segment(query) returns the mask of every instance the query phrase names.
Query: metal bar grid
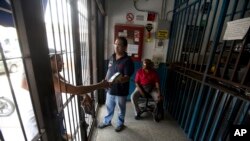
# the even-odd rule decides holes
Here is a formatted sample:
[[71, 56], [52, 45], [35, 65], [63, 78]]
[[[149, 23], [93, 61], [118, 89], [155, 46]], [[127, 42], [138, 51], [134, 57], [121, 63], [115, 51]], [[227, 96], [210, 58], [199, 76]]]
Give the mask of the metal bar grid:
[[[174, 73], [175, 79], [173, 79], [174, 85], [173, 90], [176, 95], [168, 94], [170, 98], [167, 106], [169, 111], [192, 140], [225, 140], [229, 138], [229, 126], [237, 121], [242, 121], [238, 124], [244, 124], [246, 117], [246, 110], [249, 110], [249, 97], [244, 94], [250, 90], [249, 80], [250, 56], [246, 48], [249, 43], [249, 31], [243, 40], [239, 41], [223, 41], [222, 38], [228, 21], [249, 17], [248, 10], [249, 1], [227, 0], [220, 1], [218, 0], [200, 0], [202, 1], [189, 2], [184, 5], [178, 6], [181, 2], [175, 3], [170, 42], [169, 41], [168, 62], [173, 64], [176, 72]], [[184, 79], [190, 82], [188, 84], [181, 84]], [[236, 53], [235, 48], [240, 45], [240, 49]], [[193, 28], [187, 29], [188, 25], [194, 25]], [[199, 14], [194, 12], [199, 9]], [[241, 78], [238, 77], [241, 72]], [[188, 92], [192, 89], [192, 93]]]
[[[198, 46], [198, 55], [197, 60], [195, 64], [194, 70], [196, 70], [200, 72], [201, 72], [201, 71], [203, 67], [203, 63], [200, 62], [204, 62], [200, 60], [200, 59], [202, 51], [202, 46], [204, 39], [205, 34], [206, 36], [206, 31], [208, 24], [208, 22], [205, 22], [205, 24], [202, 22], [207, 21], [208, 21], [209, 17], [210, 19], [210, 15], [211, 11], [210, 13], [212, 7], [209, 0], [204, 2], [208, 5], [207, 8], [208, 9], [206, 13], [207, 13], [206, 15], [204, 11], [203, 13], [200, 20], [200, 25], [203, 25], [203, 29], [204, 28], [202, 32], [201, 39], [201, 40]], [[205, 20], [203, 21], [202, 21], [204, 16], [205, 16]], [[201, 68], [197, 68], [198, 65]], [[213, 1], [214, 0], [210, 1], [213, 2]], [[218, 7], [218, 4], [217, 5]]]
[[216, 113], [214, 113], [215, 115], [214, 114], [214, 119], [212, 123], [212, 126], [211, 126], [209, 134], [208, 139], [211, 140], [214, 138], [214, 133], [215, 135], [216, 128], [219, 124], [220, 119], [222, 116], [225, 106], [226, 102], [229, 98], [229, 95], [224, 93], [218, 104], [218, 107], [216, 109]]
[[[183, 53], [183, 50], [182, 52], [183, 48], [185, 49], [187, 45], [186, 43], [188, 42], [186, 41], [187, 42], [184, 41], [181, 49], [181, 59], [180, 57], [181, 61], [181, 66], [184, 66], [186, 62], [186, 53]], [[191, 11], [193, 14], [194, 10], [194, 6], [191, 5], [188, 9], [188, 12], [186, 12], [187, 14], [186, 18], [187, 17], [186, 23], [185, 21], [185, 25], [184, 23], [183, 26], [186, 25], [190, 24], [189, 23], [189, 21], [190, 17], [189, 19], [190, 13]], [[193, 17], [194, 16], [191, 16], [191, 20]], [[186, 33], [189, 35], [190, 32]], [[191, 10], [192, 8], [192, 12]]]
[[[201, 3], [201, 1], [199, 1], [198, 7], [198, 11], [201, 11], [202, 13], [201, 15], [197, 13], [197, 14], [194, 25], [195, 27], [193, 30], [195, 30], [196, 27], [198, 27], [197, 30], [196, 34], [198, 34], [195, 38], [194, 45], [192, 45], [192, 40], [191, 43], [192, 49], [191, 49], [193, 53], [192, 54], [191, 62], [189, 68], [195, 70], [196, 70], [196, 67], [199, 62], [198, 62], [201, 49], [201, 43], [202, 45], [204, 35], [207, 22], [210, 12], [210, 4], [206, 1], [204, 1], [203, 6], [202, 8]], [[204, 15], [207, 15], [205, 20], [204, 22]], [[194, 59], [196, 59], [195, 63], [194, 65]], [[207, 10], [203, 10], [205, 9], [206, 6], [207, 8]], [[199, 18], [199, 22], [198, 20]], [[204, 24], [205, 21], [205, 25]]]
[[[199, 132], [201, 132], [202, 128], [202, 123], [206, 122], [205, 121], [205, 116], [206, 112], [209, 107], [209, 105], [213, 95], [210, 93], [214, 93], [212, 92], [216, 90], [209, 88], [208, 88], [207, 84], [204, 88], [205, 88], [205, 95], [209, 96], [205, 99], [205, 101], [204, 106], [201, 112], [200, 118], [198, 122], [196, 132], [194, 134], [194, 140], [197, 140], [198, 138]], [[206, 89], [208, 89], [207, 93], [206, 90]]]
[[[247, 116], [246, 111], [250, 110], [249, 106], [250, 102], [243, 98], [234, 95], [229, 92], [225, 92], [228, 90], [220, 90], [219, 87], [208, 84], [204, 84], [202, 91], [202, 93], [199, 93], [202, 84], [197, 81], [193, 79], [192, 76], [185, 75], [182, 71], [175, 73], [176, 77], [175, 83], [180, 86], [175, 86], [174, 90], [176, 93], [168, 96], [175, 99], [168, 99], [172, 101], [172, 103], [169, 101], [168, 110], [178, 121], [178, 122], [191, 139], [196, 140], [225, 140], [229, 135], [229, 126], [237, 121], [241, 121], [237, 124], [243, 124], [246, 122], [245, 117]], [[186, 84], [179, 84], [185, 82], [182, 80], [186, 80]], [[199, 105], [199, 104], [203, 103], [203, 106]], [[192, 121], [197, 121], [193, 124]]]
[[[32, 102], [35, 117], [31, 118], [35, 118], [39, 134], [34, 137], [34, 139], [49, 140], [56, 140], [59, 138], [56, 133], [58, 130], [54, 127], [57, 127], [57, 124], [55, 120], [55, 116], [56, 106], [53, 100], [54, 98], [52, 84], [50, 83], [51, 77], [51, 69], [49, 64], [48, 51], [45, 47], [47, 46], [45, 27], [43, 20], [37, 20], [39, 19], [43, 19], [43, 10], [41, 5], [42, 1], [25, 1], [25, 0], [21, 2], [19, 1], [12, 1], [11, 5], [14, 14], [15, 24], [17, 29], [18, 39], [20, 46], [25, 73], [28, 83], [29, 87], [30, 95], [29, 95]], [[23, 137], [19, 137], [17, 132], [15, 137], [21, 140]], [[23, 133], [24, 138], [27, 139], [26, 133]], [[48, 99], [44, 100], [45, 96]], [[34, 12], [33, 8], [36, 9]], [[19, 119], [20, 123], [22, 121]], [[16, 92], [18, 96], [18, 92]], [[21, 108], [21, 104], [19, 107]]]
[[174, 100], [173, 104], [174, 102], [174, 106], [172, 106], [176, 109], [173, 111], [173, 115], [176, 119], [177, 110], [178, 109], [174, 107], [177, 107], [177, 103], [180, 97], [181, 92], [182, 82], [184, 76], [182, 74], [181, 76], [180, 74], [179, 79], [177, 86], [175, 99], [172, 100]]
[[[208, 0], [198, 0], [194, 1], [188, 1], [184, 4], [180, 5], [180, 1], [176, 2], [174, 11], [173, 18], [170, 43], [169, 42], [168, 62], [176, 64], [176, 68], [182, 70], [187, 74], [190, 72], [194, 72], [199, 75], [203, 76], [203, 83], [207, 81], [213, 74], [219, 82], [220, 78], [227, 80], [226, 84], [232, 85], [236, 84], [241, 87], [244, 92], [249, 91], [249, 70], [250, 64], [247, 49], [248, 40], [247, 35], [244, 41], [221, 41], [226, 27], [226, 22], [247, 17], [247, 11], [249, 11], [249, 1], [242, 1], [232, 0], [228, 1]], [[240, 50], [236, 52], [236, 46], [240, 46]], [[192, 24], [194, 27], [187, 29]]]
[[[200, 35], [198, 35], [199, 31], [201, 25], [196, 26], [199, 15], [199, 12], [198, 11], [200, 11], [201, 5], [201, 0], [199, 0], [197, 5], [196, 3], [194, 9], [195, 7], [194, 19], [195, 17], [194, 21], [192, 20], [190, 25], [188, 26], [190, 27], [192, 31], [190, 32], [192, 32], [191, 35], [191, 42], [189, 39], [188, 46], [189, 44], [188, 49], [189, 47], [188, 52], [188, 57], [186, 67], [191, 68], [193, 64], [192, 65], [194, 54], [195, 56], [196, 48], [195, 49], [196, 42], [194, 45], [194, 41], [197, 40]], [[193, 57], [190, 56], [192, 55]], [[197, 34], [196, 32], [197, 30]], [[197, 12], [196, 10], [197, 9]]]
[[185, 126], [184, 131], [187, 133], [188, 132], [191, 120], [192, 114], [194, 110], [195, 102], [197, 99], [198, 92], [200, 88], [200, 86], [201, 84], [196, 81], [195, 84], [196, 82], [194, 90], [194, 94], [192, 96], [191, 103], [188, 105], [190, 105], [188, 109], [187, 108], [188, 112], [187, 118], [185, 122]]
[[[249, 40], [249, 34], [244, 41], [243, 43], [243, 47], [242, 48], [238, 54], [236, 61], [236, 63], [233, 68], [233, 72], [231, 78], [230, 76], [230, 81], [234, 81], [236, 77], [236, 73], [238, 69], [239, 71], [239, 67], [240, 61], [244, 53], [245, 48], [247, 43], [246, 44], [246, 40]], [[243, 77], [243, 80], [245, 80], [245, 77], [247, 76]], [[239, 80], [235, 80], [239, 82], [241, 81]], [[245, 74], [247, 74], [246, 72]]]
[[180, 110], [178, 115], [178, 119], [177, 117], [179, 124], [181, 124], [182, 118], [184, 113], [183, 109], [184, 111], [184, 105], [186, 104], [184, 104], [187, 99], [187, 97], [188, 93], [191, 88], [192, 83], [190, 83], [191, 79], [190, 78], [186, 78], [186, 81], [184, 82], [185, 84], [184, 93], [180, 102], [180, 103], [177, 104], [180, 105], [180, 109], [179, 107]]
[[[207, 119], [211, 119], [212, 117], [213, 111], [215, 110], [217, 99], [219, 98], [220, 94], [218, 93], [220, 93], [217, 89], [216, 91], [211, 102], [212, 102], [210, 106], [209, 107], [208, 111], [207, 112], [208, 116], [207, 114]], [[209, 128], [210, 124], [210, 120], [205, 120], [205, 122], [203, 126], [203, 130], [204, 129], [201, 133], [201, 135], [200, 139], [204, 139], [205, 137], [206, 132]]]
[[225, 109], [223, 110], [223, 114], [219, 122], [220, 124], [216, 127], [219, 128], [219, 132], [217, 132], [213, 139], [216, 140], [226, 140], [225, 137], [226, 134], [229, 134], [230, 125], [227, 123], [232, 123], [232, 119], [234, 119], [236, 115], [237, 110], [238, 112], [239, 106], [240, 100], [239, 100], [235, 97], [230, 96], [229, 99], [230, 97], [229, 102], [228, 100], [225, 106]]
[[[233, 40], [229, 49], [224, 49], [227, 44], [225, 40], [223, 43], [223, 46], [220, 52], [219, 58], [217, 62], [216, 69], [214, 73], [214, 75], [220, 76], [221, 78], [228, 79], [231, 81], [239, 82], [238, 78], [235, 77], [236, 72], [237, 73], [241, 73], [239, 71], [239, 67], [240, 61], [239, 63], [240, 58], [244, 55], [242, 53], [246, 45], [245, 44], [244, 46], [245, 42], [244, 40], [243, 46], [239, 52], [235, 51], [235, 46], [239, 44], [239, 42], [234, 40], [234, 42]], [[241, 13], [238, 12], [237, 15], [239, 15], [238, 17], [234, 16], [236, 15], [237, 6], [239, 10], [239, 7], [237, 1], [234, 1], [233, 5], [233, 9], [231, 10], [231, 14], [226, 15], [229, 17], [229, 21], [231, 21], [234, 19], [243, 18], [245, 14], [247, 7], [247, 1], [244, 1], [244, 3], [242, 7], [240, 7], [241, 11]], [[224, 66], [220, 66], [222, 65], [221, 60], [223, 55], [221, 54], [225, 54], [226, 61]], [[237, 58], [236, 61], [234, 61], [235, 56]], [[231, 62], [235, 62], [234, 64], [230, 63]], [[220, 74], [216, 73], [220, 71]], [[231, 76], [227, 76], [229, 75], [229, 72]], [[220, 69], [222, 70], [217, 70]], [[228, 52], [230, 53], [227, 53]], [[224, 69], [221, 69], [222, 68]]]
[[185, 103], [184, 108], [183, 114], [181, 122], [181, 124], [180, 124], [182, 128], [184, 128], [186, 123], [186, 121], [188, 114], [188, 109], [192, 99], [192, 93], [193, 93], [195, 88], [196, 82], [195, 80], [191, 80], [191, 85], [190, 83], [191, 86], [189, 88], [188, 95], [184, 103]]
[[[180, 14], [178, 13], [173, 15], [175, 15], [175, 17], [173, 23], [174, 23], [173, 32], [173, 38], [176, 38], [178, 34], [175, 33], [177, 33], [179, 28], [178, 27], [178, 23], [180, 22], [178, 22], [180, 18], [179, 19]], [[174, 53], [175, 53], [177, 48], [175, 47], [176, 41], [176, 39], [173, 39], [171, 43], [172, 43], [171, 52], [173, 53], [170, 53], [170, 57], [171, 55], [170, 60], [172, 62], [174, 62], [175, 56], [174, 58]]]
[[[70, 10], [75, 9], [72, 5], [70, 7], [68, 1], [64, 0], [66, 1], [48, 1], [46, 6], [46, 2], [44, 6], [50, 8], [44, 12], [49, 12], [49, 15], [44, 14], [46, 19], [46, 15], [50, 20], [51, 21], [47, 21], [47, 37], [51, 37], [52, 36], [54, 40], [52, 40], [53, 44], [49, 44], [49, 48], [55, 49], [57, 51], [61, 52], [61, 54], [66, 65], [62, 71], [63, 72], [57, 75], [62, 75], [62, 77], [70, 83], [74, 85], [76, 85], [76, 73], [75, 75], [73, 64], [75, 64], [73, 58], [75, 56], [73, 53], [73, 43], [75, 48], [77, 47], [76, 43], [77, 41], [77, 37], [73, 37], [73, 35], [77, 35], [79, 33], [74, 32], [74, 30], [71, 26], [75, 23], [71, 18], [69, 12], [70, 14]], [[76, 140], [80, 140], [79, 128], [78, 123], [79, 125], [79, 112], [79, 108], [77, 105], [77, 98], [68, 94], [65, 94], [61, 93], [63, 98], [61, 102], [63, 103], [63, 109], [58, 109], [58, 114], [63, 114], [65, 118], [64, 119], [64, 124], [67, 131], [67, 133], [71, 134]], [[75, 25], [72, 27], [77, 27], [79, 26]], [[78, 83], [79, 85], [79, 81], [78, 79]]]
[[182, 75], [183, 77], [181, 81], [181, 86], [180, 84], [181, 88], [180, 86], [179, 91], [178, 95], [179, 95], [178, 99], [176, 103], [176, 109], [175, 112], [176, 110], [175, 118], [178, 119], [180, 112], [181, 108], [180, 108], [182, 104], [181, 102], [184, 96], [183, 96], [185, 93], [186, 88], [187, 84], [187, 77]]
[[[218, 11], [217, 11], [219, 7], [219, 2], [220, 1], [216, 0], [214, 6], [215, 4], [214, 9], [213, 11], [212, 10], [209, 12], [214, 12], [213, 13], [212, 18], [210, 23], [211, 23], [210, 27], [209, 29], [205, 29], [209, 31], [208, 32], [206, 35], [209, 37], [207, 37], [208, 39], [211, 38], [212, 33], [215, 23], [216, 15]], [[199, 71], [204, 73], [205, 71], [205, 69], [201, 69], [204, 67], [201, 67], [205, 64], [207, 57], [206, 57], [210, 50], [211, 50], [212, 42], [208, 40], [207, 41], [205, 45], [205, 48], [203, 58], [202, 56], [201, 66]], [[212, 2], [211, 6], [213, 4]], [[204, 36], [203, 37], [204, 39]]]
[[[228, 56], [227, 57], [226, 63], [224, 67], [224, 69], [221, 76], [223, 79], [226, 70], [228, 66], [230, 56], [232, 55], [232, 51], [234, 44], [234, 42], [233, 42], [230, 48], [230, 51]], [[221, 50], [221, 52], [218, 60], [221, 60], [222, 55], [224, 50], [225, 44], [226, 46], [226, 41], [224, 41], [223, 46]], [[237, 7], [238, 3], [236, 3], [236, 0], [233, 5], [232, 13], [234, 13]], [[219, 62], [221, 61], [217, 61], [217, 65], [215, 66], [217, 66], [215, 72], [216, 75], [216, 71], [217, 73], [219, 66]], [[229, 22], [230, 21], [234, 18], [234, 14], [231, 14], [229, 18]]]
[[[175, 108], [174, 109], [175, 105], [175, 102], [177, 95], [171, 95], [169, 101], [170, 105], [169, 106], [169, 110], [172, 114], [173, 113]], [[180, 76], [179, 73], [176, 72], [176, 75], [174, 83], [175, 82], [174, 88], [172, 93], [177, 92], [178, 92], [178, 86], [180, 85], [178, 85], [181, 78], [181, 74]]]
[[180, 19], [177, 29], [178, 29], [177, 32], [177, 39], [175, 40], [177, 40], [174, 45], [176, 46], [174, 47], [175, 49], [173, 56], [174, 61], [175, 60], [178, 60], [178, 56], [180, 51], [180, 47], [179, 46], [180, 42], [178, 42], [181, 38], [182, 35], [180, 34], [182, 27], [183, 29], [183, 24], [182, 26], [181, 22], [182, 24], [185, 19], [185, 14], [184, 10], [186, 9], [183, 9], [179, 11], [180, 14], [178, 18]]
[[[79, 113], [81, 109], [79, 103], [80, 98], [73, 95], [63, 94], [62, 109], [56, 108], [56, 105], [53, 100], [55, 97], [51, 82], [45, 85], [44, 82], [49, 82], [51, 74], [46, 72], [50, 72], [50, 67], [48, 53], [48, 48], [53, 49], [61, 54], [65, 63], [63, 70], [60, 74], [67, 82], [76, 85], [83, 84], [81, 78], [82, 78], [85, 84], [90, 84], [89, 58], [88, 29], [88, 15], [85, 15], [87, 10], [87, 0], [75, 1], [66, 0], [62, 1], [58, 0], [54, 1], [39, 1], [32, 2], [25, 1], [21, 2], [17, 1], [12, 1], [13, 12], [16, 22], [23, 57], [11, 58], [5, 59], [3, 51], [1, 51], [1, 55], [4, 58], [0, 60], [5, 64], [5, 72], [6, 72], [10, 88], [14, 101], [24, 138], [26, 140], [28, 139], [24, 127], [19, 110], [18, 102], [15, 97], [16, 90], [12, 85], [13, 81], [9, 74], [9, 66], [5, 63], [16, 59], [23, 60], [25, 73], [27, 77], [29, 85], [31, 98], [34, 108], [35, 116], [37, 123], [39, 134], [33, 138], [37, 140], [60, 140], [61, 138], [59, 134], [57, 121], [55, 121], [55, 113], [63, 113], [65, 118], [64, 122], [67, 132], [73, 136], [74, 140], [85, 140], [80, 133], [80, 129], [86, 131], [88, 130], [80, 126], [80, 114]], [[87, 116], [88, 122], [86, 125], [90, 125], [93, 121], [90, 116]], [[37, 11], [31, 16], [32, 7], [36, 7]], [[46, 66], [44, 61], [48, 63]], [[45, 113], [50, 115], [42, 115]], [[38, 33], [40, 35], [34, 35]], [[90, 131], [90, 126], [88, 128]]]
[[[188, 53], [184, 52], [183, 50], [189, 50], [187, 49], [189, 44], [188, 42], [190, 34], [191, 34], [192, 37], [192, 35], [191, 30], [188, 30], [187, 32], [186, 39], [187, 37], [186, 41], [184, 38], [185, 41], [182, 42], [185, 44], [183, 44], [182, 52], [180, 53], [184, 54], [183, 59], [180, 60], [182, 60], [181, 65], [182, 66], [186, 66], [188, 62]], [[195, 5], [190, 5], [190, 9], [192, 9], [190, 21], [189, 19], [190, 18], [188, 18], [187, 25], [192, 25], [192, 22], [194, 17], [195, 9]], [[187, 15], [189, 16], [191, 14]], [[187, 29], [187, 28], [186, 26], [186, 31]]]
[[203, 89], [204, 91], [204, 84], [201, 84], [201, 86], [198, 93], [197, 100], [198, 101], [195, 101], [194, 111], [193, 111], [190, 125], [188, 133], [188, 136], [191, 138], [193, 138], [196, 126], [197, 126], [197, 122], [195, 122], [199, 119], [200, 107], [201, 109], [202, 100], [204, 96], [203, 93], [204, 93]]

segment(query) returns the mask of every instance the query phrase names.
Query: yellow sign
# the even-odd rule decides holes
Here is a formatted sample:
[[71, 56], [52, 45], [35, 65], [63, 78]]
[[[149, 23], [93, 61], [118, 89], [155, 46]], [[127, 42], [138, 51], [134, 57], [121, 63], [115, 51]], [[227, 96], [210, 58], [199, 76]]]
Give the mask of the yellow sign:
[[157, 33], [157, 38], [159, 39], [163, 39], [161, 40], [166, 39], [168, 38], [168, 31], [166, 30], [159, 30]]

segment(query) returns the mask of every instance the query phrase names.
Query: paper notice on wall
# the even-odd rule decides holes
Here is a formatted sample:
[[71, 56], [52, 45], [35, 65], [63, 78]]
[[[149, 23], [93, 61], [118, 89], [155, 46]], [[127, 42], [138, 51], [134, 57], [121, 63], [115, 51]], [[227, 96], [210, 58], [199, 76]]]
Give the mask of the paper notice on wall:
[[242, 18], [244, 19], [234, 20], [236, 21], [227, 22], [227, 25], [226, 30], [224, 35], [223, 40], [242, 40], [245, 36], [248, 30], [249, 30], [250, 22], [250, 18]]
[[128, 54], [138, 54], [138, 52], [139, 46], [134, 44], [128, 44], [127, 51]]
[[118, 32], [118, 37], [127, 37], [127, 31], [123, 31], [125, 32]]
[[136, 30], [134, 32], [134, 40], [135, 42], [139, 42], [140, 36], [140, 31]]

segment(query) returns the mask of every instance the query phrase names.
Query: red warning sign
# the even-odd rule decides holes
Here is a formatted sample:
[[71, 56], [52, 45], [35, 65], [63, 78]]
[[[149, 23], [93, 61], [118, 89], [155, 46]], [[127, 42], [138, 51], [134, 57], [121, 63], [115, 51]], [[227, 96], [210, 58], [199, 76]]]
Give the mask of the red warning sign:
[[127, 21], [129, 21], [130, 22], [134, 20], [134, 15], [131, 13], [127, 13], [126, 17]]

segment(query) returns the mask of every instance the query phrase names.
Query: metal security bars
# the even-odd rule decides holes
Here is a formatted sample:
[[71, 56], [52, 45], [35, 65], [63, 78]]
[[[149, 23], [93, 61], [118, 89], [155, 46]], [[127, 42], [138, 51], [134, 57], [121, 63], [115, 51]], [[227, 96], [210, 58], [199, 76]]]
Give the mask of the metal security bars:
[[249, 36], [250, 36], [249, 29], [244, 38], [240, 40], [223, 40], [223, 38], [228, 22], [250, 17], [250, 2], [247, 0], [240, 1], [236, 0], [184, 0], [186, 1], [179, 0], [175, 2], [175, 7], [173, 11], [173, 16], [167, 60], [171, 67], [169, 79], [171, 79], [167, 85], [167, 109], [176, 119], [191, 139], [196, 140], [229, 140], [229, 130], [233, 124], [245, 124], [249, 123], [249, 103], [250, 98], [249, 94], [250, 88], [249, 69], [250, 65]]
[[[66, 1], [47, 1], [44, 5], [45, 9], [45, 19], [47, 32], [47, 36], [49, 43], [49, 48], [55, 49], [56, 51], [60, 51], [63, 56], [63, 59], [65, 63], [65, 66], [61, 74], [69, 83], [76, 85], [86, 85], [90, 84], [89, 46], [88, 33], [88, 27], [87, 2], [86, 0], [72, 1], [64, 0]], [[63, 109], [58, 111], [58, 114], [64, 113], [65, 120], [65, 124], [67, 129], [67, 133], [71, 134], [75, 140], [86, 140], [92, 123], [93, 121], [91, 116], [87, 116], [79, 105], [81, 98], [73, 95], [69, 95], [65, 94], [67, 95], [63, 95], [63, 101], [64, 105]]]
[[204, 75], [204, 80], [213, 79], [229, 84], [233, 87], [236, 86], [242, 88], [237, 91], [240, 91], [243, 95], [249, 91], [249, 51], [249, 31], [243, 40], [226, 41], [222, 39], [226, 28], [227, 22], [249, 17], [250, 6], [249, 1], [238, 1], [234, 0], [230, 1], [216, 1], [198, 0], [196, 1], [191, 1], [177, 2], [172, 23], [172, 27], [169, 53], [167, 61], [170, 63], [176, 63], [176, 66], [185, 73], [195, 73], [198, 75]]
[[[50, 1], [50, 0], [43, 3], [45, 19], [47, 37], [49, 50], [55, 50], [55, 52], [59, 52], [63, 57], [64, 67], [58, 76], [62, 76], [66, 81], [76, 86], [75, 62], [74, 57], [75, 55], [73, 46], [74, 42], [73, 37], [73, 24], [71, 14], [75, 12], [71, 8], [76, 8], [67, 1]], [[63, 123], [66, 129], [66, 133], [70, 134], [77, 140], [81, 139], [80, 129], [79, 110], [78, 102], [78, 98], [73, 95], [63, 93], [59, 93], [59, 95], [62, 95], [62, 100], [63, 106], [61, 110], [59, 106], [57, 114], [58, 116], [62, 115], [63, 119]], [[56, 83], [58, 82], [53, 82]]]
[[[1, 46], [1, 55], [0, 64], [4, 74], [0, 76], [1, 82], [7, 82], [3, 93], [0, 97], [0, 102], [1, 112], [7, 116], [12, 115], [16, 117], [13, 123], [16, 127], [11, 130], [3, 129], [2, 121], [5, 121], [1, 116], [1, 131], [5, 140], [62, 140], [59, 129], [60, 124], [58, 122], [57, 115], [63, 114], [64, 118], [63, 124], [65, 125], [67, 133], [72, 135], [73, 140], [87, 140], [93, 123], [93, 117], [89, 115], [85, 114], [80, 104], [81, 98], [74, 95], [62, 93], [62, 108], [58, 108], [55, 101], [56, 95], [54, 91], [51, 75], [51, 68], [50, 59], [51, 53], [58, 53], [62, 56], [64, 64], [62, 72], [58, 72], [67, 82], [73, 85], [88, 85], [91, 81], [90, 67], [91, 67], [89, 40], [88, 15], [89, 6], [86, 0], [55, 0], [50, 0], [28, 1], [12, 1], [13, 17], [15, 21], [18, 37], [13, 38], [17, 44], [15, 44], [20, 56], [6, 56], [10, 54], [4, 53], [9, 49], [4, 43], [4, 47]], [[25, 118], [32, 118], [34, 125], [37, 130], [31, 138], [26, 127], [22, 109], [23, 104], [30, 103], [29, 108], [33, 111], [34, 116]], [[29, 91], [25, 92], [28, 99], [24, 100], [24, 95], [20, 95], [20, 82], [23, 76], [27, 76]], [[20, 73], [14, 73], [18, 67]], [[13, 35], [8, 30], [9, 35]], [[17, 136], [12, 136], [14, 132]]]

